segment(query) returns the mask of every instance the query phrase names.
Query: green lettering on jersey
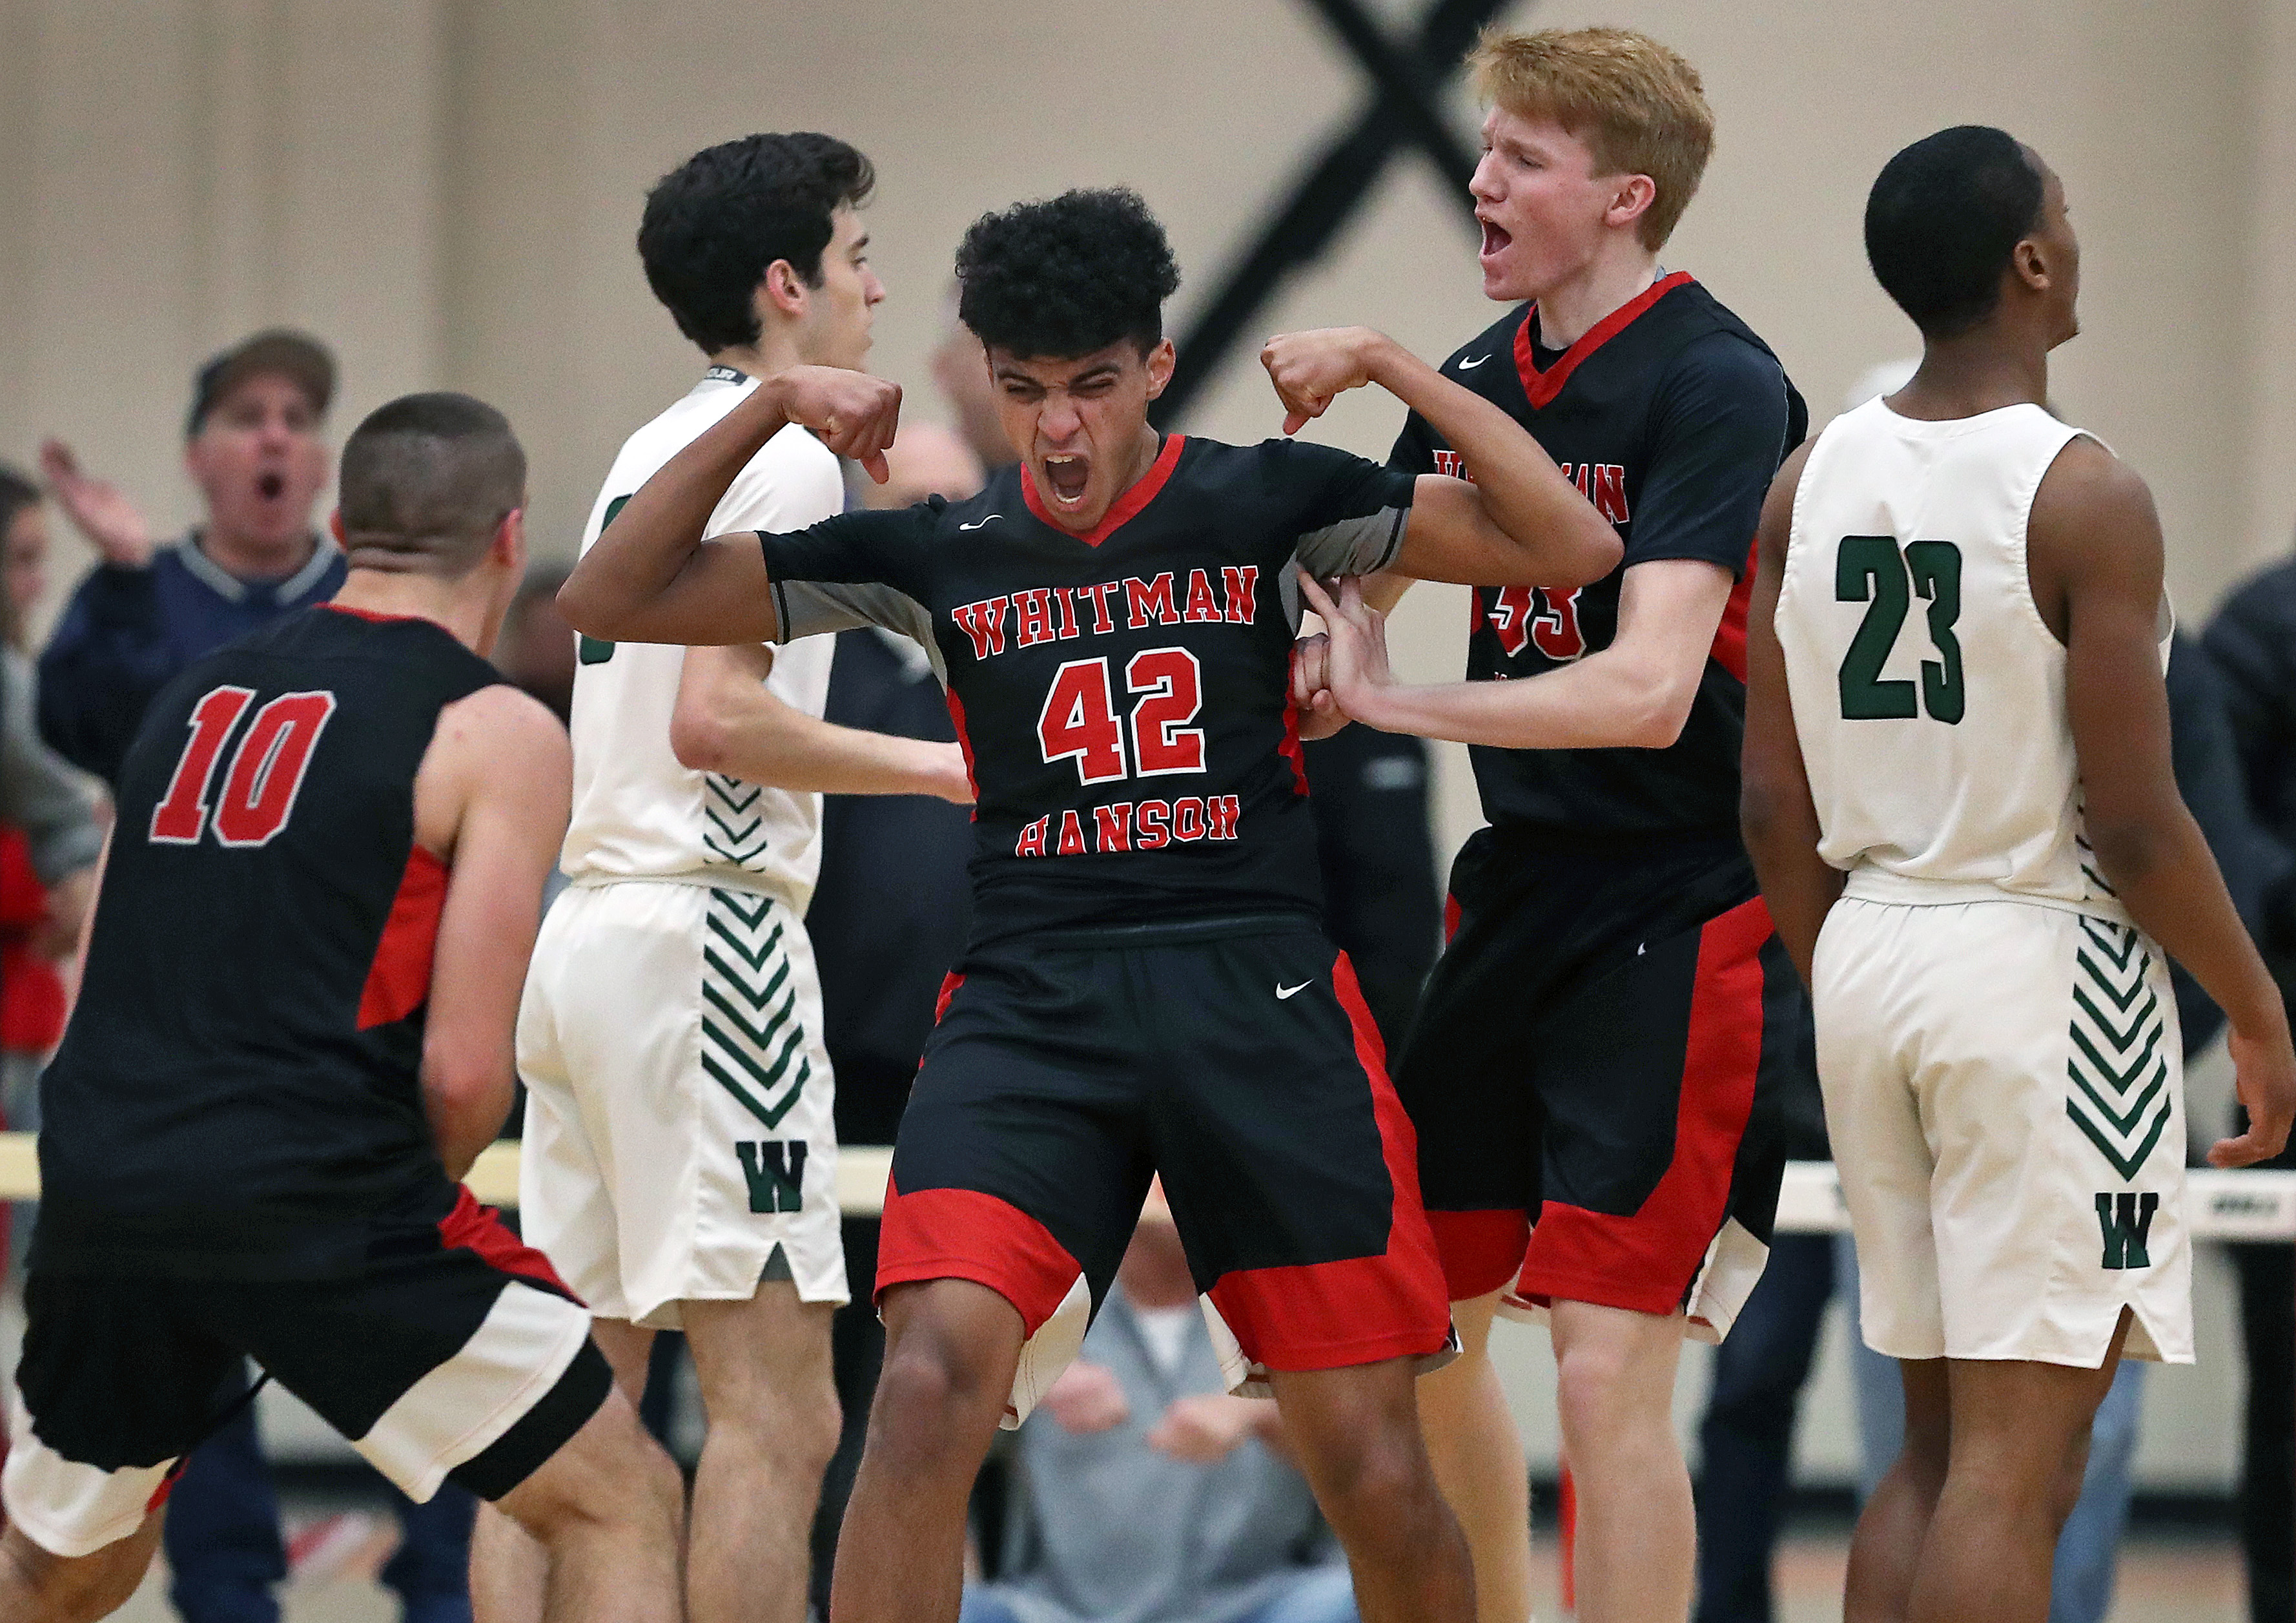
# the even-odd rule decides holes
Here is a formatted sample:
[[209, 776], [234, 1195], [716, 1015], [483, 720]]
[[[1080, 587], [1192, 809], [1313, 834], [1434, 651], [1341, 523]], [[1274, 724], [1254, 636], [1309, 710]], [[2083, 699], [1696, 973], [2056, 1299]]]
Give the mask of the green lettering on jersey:
[[[1837, 671], [1841, 713], [1844, 720], [1915, 719], [1925, 709], [1932, 719], [1956, 725], [1965, 713], [1965, 689], [1960, 646], [1952, 630], [1961, 608], [1962, 554], [1954, 543], [1928, 540], [1912, 542], [1902, 554], [1890, 536], [1847, 536], [1838, 544], [1836, 600], [1871, 603]], [[1938, 660], [1923, 660], [1920, 688], [1910, 680], [1884, 680], [1880, 676], [1904, 624], [1915, 590], [1929, 602], [1926, 619]]]
[[[578, 662], [584, 665], [603, 664], [612, 657], [616, 646], [613, 642], [594, 638], [586, 634], [578, 634]], [[607, 507], [601, 526], [601, 533], [612, 523], [615, 518], [630, 499], [628, 494], [613, 498]]]

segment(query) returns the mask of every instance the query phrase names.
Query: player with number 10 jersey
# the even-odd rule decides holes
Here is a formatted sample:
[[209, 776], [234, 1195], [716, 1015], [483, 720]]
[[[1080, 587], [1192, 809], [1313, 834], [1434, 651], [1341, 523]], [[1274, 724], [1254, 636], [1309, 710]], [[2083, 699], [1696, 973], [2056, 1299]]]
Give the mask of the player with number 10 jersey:
[[[964, 319], [987, 343], [1008, 433], [1024, 461], [968, 503], [840, 515], [795, 533], [701, 540], [719, 479], [789, 416], [864, 457], [884, 441], [898, 396], [797, 375], [744, 403], [644, 488], [577, 569], [563, 604], [581, 629], [620, 639], [799, 636], [869, 621], [916, 637], [942, 673], [978, 793], [974, 937], [945, 995], [895, 1150], [877, 1283], [890, 1343], [844, 1547], [873, 1554], [840, 1566], [840, 1612], [885, 1616], [953, 1579], [964, 1490], [1001, 1413], [1016, 1421], [1072, 1354], [1123, 1253], [1152, 1174], [1160, 1172], [1197, 1276], [1237, 1343], [1231, 1378], [1273, 1371], [1279, 1402], [1324, 1415], [1364, 1381], [1382, 1394], [1380, 1413], [1300, 1431], [1312, 1480], [1387, 1485], [1325, 1503], [1370, 1597], [1365, 1617], [1456, 1615], [1464, 1603], [1465, 1562], [1418, 1447], [1410, 1374], [1448, 1340], [1441, 1279], [1418, 1199], [1411, 1139], [1346, 960], [1320, 934], [1315, 842], [1290, 693], [1301, 569], [1333, 575], [1396, 567], [1456, 581], [1583, 582], [1616, 561], [1617, 543], [1526, 433], [1371, 333], [1278, 339], [1267, 357], [1297, 424], [1341, 389], [1379, 380], [1477, 448], [1484, 483], [1413, 477], [1330, 449], [1275, 441], [1250, 449], [1155, 433], [1145, 410], [1171, 373], [1158, 308], [1178, 279], [1160, 228], [1129, 193], [1075, 193], [977, 222], [960, 253]], [[1392, 1447], [1402, 1483], [1330, 1455]]]

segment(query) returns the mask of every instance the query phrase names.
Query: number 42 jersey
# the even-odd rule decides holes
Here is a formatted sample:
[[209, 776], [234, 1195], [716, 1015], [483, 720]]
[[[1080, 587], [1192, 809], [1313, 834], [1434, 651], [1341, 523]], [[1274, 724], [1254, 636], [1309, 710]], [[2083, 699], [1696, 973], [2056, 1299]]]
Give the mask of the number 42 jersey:
[[1370, 573], [1391, 562], [1405, 530], [1414, 479], [1331, 448], [1277, 440], [1247, 448], [1169, 435], [1152, 467], [1087, 534], [1058, 527], [1021, 466], [1001, 471], [974, 499], [837, 516], [804, 531], [760, 537], [785, 639], [870, 622], [915, 638], [941, 674], [976, 791], [975, 943], [1044, 928], [1144, 925], [1275, 911], [1320, 913], [1317, 861], [1289, 673], [1300, 610], [1295, 564], [1321, 576]]

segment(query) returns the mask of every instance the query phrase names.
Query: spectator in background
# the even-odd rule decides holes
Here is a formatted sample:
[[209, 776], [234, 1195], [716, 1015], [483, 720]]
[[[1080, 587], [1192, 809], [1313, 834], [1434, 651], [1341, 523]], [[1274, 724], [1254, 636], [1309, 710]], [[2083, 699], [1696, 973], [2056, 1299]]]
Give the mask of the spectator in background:
[[[61, 1034], [68, 1007], [67, 988], [59, 966], [71, 955], [91, 894], [103, 833], [81, 779], [39, 740], [35, 724], [36, 676], [27, 651], [29, 617], [45, 591], [47, 542], [39, 490], [27, 477], [0, 465], [0, 713], [4, 713], [5, 752], [0, 754], [0, 1098], [8, 1125], [25, 1129], [36, 1124], [36, 1076]], [[0, 1208], [0, 1262], [4, 1262], [4, 1208]]]
[[53, 439], [42, 449], [42, 467], [62, 509], [99, 553], [100, 562], [76, 590], [41, 661], [43, 734], [65, 758], [111, 784], [152, 696], [193, 661], [287, 611], [332, 597], [346, 572], [340, 551], [315, 527], [312, 510], [331, 474], [323, 426], [335, 383], [332, 358], [315, 340], [275, 329], [256, 335], [211, 358], [197, 374], [186, 426], [185, 466], [204, 498], [205, 517], [180, 543], [157, 548], [141, 510], [115, 487], [84, 473], [70, 446]]
[[540, 563], [530, 567], [507, 612], [496, 645], [492, 663], [516, 686], [547, 706], [564, 723], [569, 720], [576, 665], [576, 634], [556, 609], [555, 594], [570, 572], [563, 563]]
[[[931, 358], [931, 375], [954, 420], [954, 434], [972, 454], [980, 467], [980, 479], [1017, 460], [1002, 427], [997, 408], [996, 386], [981, 341], [958, 321], [958, 287], [952, 283], [943, 305], [944, 334]], [[897, 507], [905, 503], [872, 504]]]
[[996, 1581], [967, 1588], [960, 1623], [1356, 1623], [1357, 1613], [1348, 1568], [1291, 1455], [1274, 1403], [1230, 1396], [1182, 1244], [1159, 1193], [1153, 1193], [1078, 1359], [1061, 1375], [1013, 1444], [1013, 1482]]
[[[185, 467], [203, 497], [204, 516], [180, 542], [158, 547], [141, 509], [115, 486], [87, 474], [69, 446], [53, 439], [42, 449], [42, 466], [61, 508], [99, 553], [98, 564], [75, 591], [39, 663], [39, 730], [65, 759], [111, 784], [152, 697], [192, 662], [284, 614], [332, 597], [347, 573], [343, 553], [315, 523], [315, 507], [332, 473], [323, 429], [337, 381], [330, 352], [308, 335], [274, 328], [215, 355], [196, 374], [186, 424]], [[242, 1380], [217, 1396], [216, 1413], [231, 1417], [190, 1457], [172, 1492], [163, 1533], [174, 1603], [187, 1623], [278, 1623], [275, 1586], [288, 1574], [275, 1496]], [[422, 1506], [390, 1490], [406, 1535], [381, 1577], [400, 1596], [406, 1623], [468, 1623], [467, 1553], [476, 1500], [451, 1484]]]
[[[2251, 928], [2284, 993], [2296, 1007], [2296, 559], [2261, 572], [2230, 595], [2203, 637], [2218, 683], [2247, 804], [2267, 842], [2259, 852]], [[2242, 1325], [2248, 1362], [2241, 1521], [2252, 1623], [2289, 1623], [2296, 1615], [2296, 1254], [2282, 1242], [2228, 1247], [2239, 1277]], [[2296, 1149], [2267, 1165], [2296, 1168]]]

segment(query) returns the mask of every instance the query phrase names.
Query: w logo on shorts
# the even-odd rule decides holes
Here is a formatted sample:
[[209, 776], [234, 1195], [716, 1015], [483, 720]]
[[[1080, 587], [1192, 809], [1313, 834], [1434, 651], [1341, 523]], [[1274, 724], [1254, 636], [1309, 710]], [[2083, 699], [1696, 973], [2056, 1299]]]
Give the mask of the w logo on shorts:
[[701, 1064], [703, 1069], [768, 1129], [776, 1128], [793, 1106], [809, 1075], [809, 1061], [801, 1052], [806, 1034], [783, 935], [786, 919], [767, 898], [712, 888], [707, 908], [703, 956]]
[[2147, 979], [2152, 960], [2137, 930], [2083, 916], [2074, 988], [2067, 1112], [2124, 1180], [2133, 1179], [2160, 1140], [2173, 1111], [2167, 1060], [2160, 1050], [2166, 1028], [2159, 995]]
[[2098, 1192], [2094, 1199], [2103, 1240], [2102, 1267], [2108, 1270], [2143, 1269], [2152, 1265], [2147, 1245], [2151, 1224], [2161, 1202], [2158, 1192]]

